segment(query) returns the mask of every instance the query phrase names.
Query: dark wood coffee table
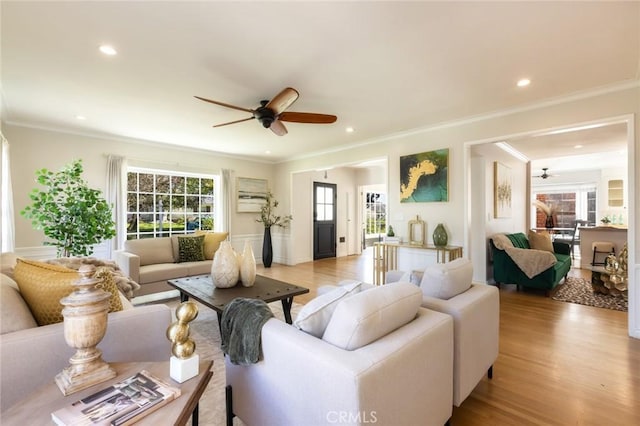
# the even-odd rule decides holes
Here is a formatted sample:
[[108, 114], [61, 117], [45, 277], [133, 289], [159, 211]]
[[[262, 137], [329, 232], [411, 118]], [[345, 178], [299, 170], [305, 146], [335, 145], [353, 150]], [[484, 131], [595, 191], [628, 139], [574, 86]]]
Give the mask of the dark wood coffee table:
[[250, 287], [245, 287], [240, 284], [230, 288], [218, 288], [213, 285], [210, 275], [200, 275], [170, 280], [167, 283], [180, 291], [180, 297], [182, 302], [192, 298], [217, 312], [218, 321], [221, 325], [221, 316], [226, 305], [236, 298], [252, 298], [262, 300], [267, 303], [281, 300], [285, 320], [288, 324], [292, 324], [291, 311], [294, 296], [308, 293], [309, 289], [280, 281], [265, 276], [257, 275], [254, 285]]

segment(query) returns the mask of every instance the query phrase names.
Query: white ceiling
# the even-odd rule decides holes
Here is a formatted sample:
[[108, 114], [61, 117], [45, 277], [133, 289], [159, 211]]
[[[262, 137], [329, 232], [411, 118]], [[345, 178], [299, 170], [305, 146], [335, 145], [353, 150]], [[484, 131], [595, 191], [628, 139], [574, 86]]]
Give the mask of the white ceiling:
[[[21, 2], [1, 1], [2, 113], [4, 122], [97, 135], [142, 139], [252, 157], [274, 162], [346, 146], [399, 132], [529, 104], [548, 99], [638, 79], [640, 59], [640, 2], [182, 2]], [[287, 86], [299, 89], [300, 99], [288, 110], [334, 114], [339, 117], [335, 125], [286, 124], [290, 134], [280, 138], [254, 121], [213, 129], [213, 124], [245, 118], [248, 114], [195, 100], [194, 94], [251, 109]], [[98, 52], [99, 44], [112, 44], [120, 53], [110, 58]], [[533, 81], [528, 88], [517, 88], [515, 82], [525, 76]], [[354, 126], [355, 133], [345, 133], [346, 126]]]

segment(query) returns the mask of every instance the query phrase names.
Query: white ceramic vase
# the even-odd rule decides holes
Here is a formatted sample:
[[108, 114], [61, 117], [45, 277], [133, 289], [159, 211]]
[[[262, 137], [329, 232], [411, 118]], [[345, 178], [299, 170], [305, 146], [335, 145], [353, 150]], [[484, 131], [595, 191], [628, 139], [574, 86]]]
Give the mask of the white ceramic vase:
[[214, 285], [219, 288], [229, 288], [235, 286], [239, 280], [239, 264], [235, 253], [229, 241], [223, 241], [215, 253], [211, 269], [211, 278]]
[[243, 287], [250, 287], [254, 284], [256, 276], [256, 262], [254, 254], [252, 248], [251, 244], [247, 241], [245, 241], [243, 251], [240, 257], [240, 277]]

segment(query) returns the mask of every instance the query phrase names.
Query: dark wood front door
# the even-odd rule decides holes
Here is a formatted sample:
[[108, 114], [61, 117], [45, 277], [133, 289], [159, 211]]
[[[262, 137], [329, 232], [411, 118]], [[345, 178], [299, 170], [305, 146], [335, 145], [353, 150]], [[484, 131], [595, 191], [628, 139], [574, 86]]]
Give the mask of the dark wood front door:
[[318, 182], [314, 182], [314, 204], [313, 219], [314, 235], [313, 239], [314, 249], [314, 260], [336, 256], [336, 202], [337, 198], [336, 191], [336, 185]]

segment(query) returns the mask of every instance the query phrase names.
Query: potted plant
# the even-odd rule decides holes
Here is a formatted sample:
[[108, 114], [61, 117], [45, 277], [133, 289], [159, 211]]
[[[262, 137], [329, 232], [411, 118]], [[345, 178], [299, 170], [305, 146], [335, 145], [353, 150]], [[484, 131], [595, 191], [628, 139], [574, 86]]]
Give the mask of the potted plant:
[[274, 226], [286, 227], [292, 219], [291, 215], [282, 216], [274, 214], [274, 210], [278, 207], [279, 202], [273, 198], [273, 194], [269, 191], [266, 195], [265, 202], [261, 208], [260, 217], [256, 222], [262, 223], [265, 229], [263, 240], [263, 248], [262, 253], [263, 265], [268, 268], [271, 266], [273, 254], [272, 252], [271, 231], [271, 227]]
[[45, 241], [44, 245], [52, 245], [57, 247], [57, 257], [82, 256], [89, 256], [92, 245], [114, 237], [115, 233], [115, 225], [113, 220], [111, 207], [102, 196], [100, 191], [89, 187], [86, 181], [82, 179], [83, 168], [81, 160], [76, 160], [55, 173], [44, 168], [36, 171], [36, 181], [45, 189], [35, 189], [29, 194], [32, 204], [24, 208], [20, 213], [24, 217], [31, 220], [34, 227], [43, 230], [46, 237], [53, 241]]

